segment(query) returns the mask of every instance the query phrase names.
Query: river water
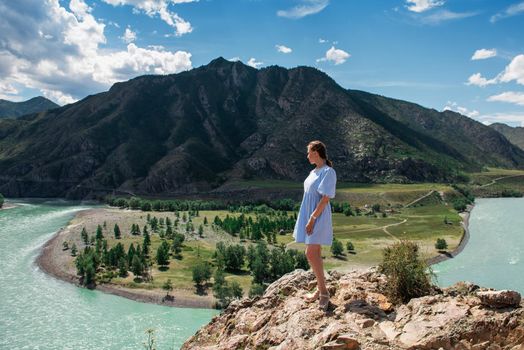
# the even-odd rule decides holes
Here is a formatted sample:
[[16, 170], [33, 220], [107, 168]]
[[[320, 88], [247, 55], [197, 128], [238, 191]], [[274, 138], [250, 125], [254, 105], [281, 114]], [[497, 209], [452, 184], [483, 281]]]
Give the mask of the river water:
[[[51, 277], [40, 270], [34, 262], [41, 246], [72, 218], [78, 211], [94, 207], [60, 200], [22, 200], [14, 202], [18, 207], [0, 211], [0, 349], [70, 349], [74, 350], [89, 349], [143, 349], [146, 328], [154, 328], [157, 341], [157, 350], [179, 349], [182, 343], [217, 314], [218, 310], [175, 308], [137, 302], [120, 297], [78, 287]], [[458, 281], [467, 280], [479, 285], [499, 289], [514, 289], [524, 294], [524, 206], [524, 198], [505, 198], [501, 199], [477, 199], [469, 220], [470, 238], [464, 250], [456, 257], [433, 266], [440, 286], [448, 286]]]
[[16, 200], [17, 207], [0, 211], [0, 350], [29, 349], [71, 349], [77, 350], [86, 349], [143, 350], [146, 339], [145, 329], [150, 328], [155, 329], [157, 350], [179, 349], [183, 342], [219, 312], [211, 309], [176, 308], [138, 302], [121, 297], [79, 287], [52, 277], [40, 270], [34, 261], [42, 245], [71, 220], [78, 211], [96, 206], [57, 200]]
[[469, 219], [470, 238], [463, 251], [454, 258], [432, 266], [438, 277], [438, 284], [445, 287], [462, 280], [470, 281], [480, 286], [498, 289], [513, 289], [524, 295], [524, 198], [481, 198], [475, 200], [475, 204]]

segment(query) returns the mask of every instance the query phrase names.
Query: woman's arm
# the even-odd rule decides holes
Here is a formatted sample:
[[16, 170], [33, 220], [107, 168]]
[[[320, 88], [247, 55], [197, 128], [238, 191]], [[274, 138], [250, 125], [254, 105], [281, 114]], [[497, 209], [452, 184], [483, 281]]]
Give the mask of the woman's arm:
[[313, 217], [319, 218], [318, 217], [323, 211], [325, 207], [329, 202], [329, 198], [330, 199], [327, 195], [323, 195], [317, 206], [311, 215], [306, 226], [306, 233], [310, 234], [311, 232], [312, 234], [313, 227], [316, 220]]

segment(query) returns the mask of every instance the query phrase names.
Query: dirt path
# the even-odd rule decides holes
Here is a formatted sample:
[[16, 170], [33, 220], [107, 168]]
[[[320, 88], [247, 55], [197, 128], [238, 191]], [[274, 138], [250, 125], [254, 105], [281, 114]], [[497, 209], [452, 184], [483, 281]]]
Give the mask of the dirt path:
[[435, 190], [430, 190], [428, 193], [420, 197], [405, 205], [403, 206], [406, 208], [412, 205], [425, 198], [429, 196], [435, 192], [438, 192]]
[[512, 175], [499, 177], [494, 179], [490, 183], [479, 186], [479, 188], [481, 188], [489, 186], [494, 184], [499, 180], [507, 178], [522, 176], [524, 176], [524, 174], [518, 174], [516, 175]]

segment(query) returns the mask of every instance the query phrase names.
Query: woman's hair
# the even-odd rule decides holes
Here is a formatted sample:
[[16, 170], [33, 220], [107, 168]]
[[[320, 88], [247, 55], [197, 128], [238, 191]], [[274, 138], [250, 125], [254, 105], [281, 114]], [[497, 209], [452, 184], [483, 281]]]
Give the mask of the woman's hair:
[[317, 151], [320, 157], [326, 160], [327, 165], [331, 167], [333, 167], [333, 165], [332, 161], [328, 159], [326, 147], [324, 143], [320, 141], [316, 140], [312, 141], [308, 143], [310, 144], [307, 145], [311, 147], [311, 151]]

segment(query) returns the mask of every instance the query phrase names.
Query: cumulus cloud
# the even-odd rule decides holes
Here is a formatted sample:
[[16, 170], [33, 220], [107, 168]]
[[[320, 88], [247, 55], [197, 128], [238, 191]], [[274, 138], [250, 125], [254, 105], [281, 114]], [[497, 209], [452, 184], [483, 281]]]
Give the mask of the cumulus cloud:
[[290, 9], [286, 10], [280, 10], [276, 12], [278, 16], [287, 18], [296, 19], [321, 12], [325, 8], [329, 5], [329, 0], [302, 0], [300, 5], [298, 5]]
[[490, 18], [490, 22], [494, 23], [501, 19], [502, 19], [514, 16], [524, 12], [524, 2], [521, 2], [510, 6], [503, 11], [498, 13], [494, 15]]
[[482, 77], [480, 73], [473, 74], [468, 80], [467, 85], [485, 86], [498, 83], [515, 81], [519, 84], [524, 85], [524, 54], [521, 54], [514, 57], [510, 63], [506, 66], [504, 71], [498, 74], [495, 78], [491, 79], [487, 79]]
[[489, 79], [489, 80], [485, 78], [479, 73], [474, 73], [476, 74], [471, 75], [468, 79], [467, 85], [473, 85], [483, 87], [489, 85], [495, 84], [497, 83], [497, 79]]
[[500, 94], [488, 97], [487, 101], [507, 102], [519, 105], [524, 106], [524, 93], [522, 92], [514, 92], [510, 91], [508, 92], [504, 92]]
[[443, 109], [443, 111], [450, 110], [472, 118], [479, 116], [481, 114], [476, 110], [470, 110], [465, 107], [459, 106], [456, 102], [448, 101], [446, 105]]
[[251, 67], [256, 68], [258, 69], [262, 64], [263, 66], [263, 62], [256, 61], [256, 59], [254, 58], [250, 58], [246, 64]]
[[498, 54], [497, 53], [496, 49], [479, 49], [478, 51], [477, 49], [471, 58], [471, 60], [480, 60], [489, 58], [494, 57]]
[[151, 17], [159, 16], [162, 20], [175, 29], [175, 35], [179, 36], [190, 33], [192, 32], [193, 28], [189, 22], [185, 20], [176, 13], [169, 9], [169, 5], [174, 4], [195, 2], [199, 0], [102, 0], [105, 2], [114, 6], [128, 5], [133, 6], [133, 12], [138, 13], [142, 12]]
[[499, 78], [501, 82], [509, 82], [515, 80], [519, 84], [524, 85], [524, 54], [521, 54], [514, 57], [510, 63], [501, 74]]
[[282, 53], [287, 54], [292, 52], [292, 49], [283, 45], [275, 45], [275, 46], [277, 50], [277, 51]]
[[444, 5], [444, 1], [434, 0], [406, 0], [408, 10], [414, 12], [421, 13], [436, 7]]
[[136, 32], [132, 31], [131, 28], [127, 27], [125, 31], [123, 36], [121, 37], [120, 37], [124, 42], [129, 43], [133, 42], [136, 40], [137, 36]]
[[333, 46], [328, 50], [327, 50], [324, 57], [317, 59], [317, 62], [332, 61], [335, 65], [339, 65], [345, 62], [351, 55], [343, 50], [339, 49], [337, 49]]
[[[191, 54], [184, 51], [172, 52], [140, 48], [130, 42], [125, 51], [109, 51], [99, 47], [107, 41], [104, 32], [104, 24], [97, 22], [90, 12], [91, 10], [83, 0], [70, 1], [70, 11], [60, 5], [59, 0], [51, 0], [44, 2], [37, 0], [27, 0], [20, 6], [0, 7], [0, 15], [2, 19], [3, 42], [0, 46], [0, 83], [7, 87], [16, 85], [40, 90], [42, 94], [62, 104], [72, 102], [89, 94], [105, 90], [116, 81], [126, 80], [141, 74], [163, 74], [180, 72], [191, 68]], [[20, 19], [23, 14], [25, 30], [20, 30]], [[39, 33], [50, 38], [44, 41]]]

